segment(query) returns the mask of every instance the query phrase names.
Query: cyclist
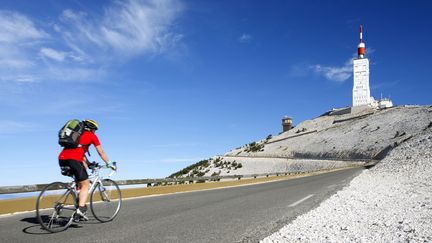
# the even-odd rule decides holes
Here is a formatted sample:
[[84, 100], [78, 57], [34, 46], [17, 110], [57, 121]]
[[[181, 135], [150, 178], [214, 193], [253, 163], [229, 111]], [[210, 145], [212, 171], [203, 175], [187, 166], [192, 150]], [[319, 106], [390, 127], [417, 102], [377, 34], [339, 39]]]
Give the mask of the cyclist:
[[94, 120], [87, 119], [83, 121], [84, 127], [84, 131], [80, 138], [79, 146], [76, 148], [65, 148], [60, 152], [59, 157], [59, 165], [62, 167], [69, 167], [80, 189], [79, 194], [79, 200], [78, 207], [76, 211], [76, 221], [80, 219], [87, 220], [89, 219], [86, 215], [87, 208], [86, 204], [90, 183], [86, 169], [88, 169], [87, 163], [89, 163], [85, 155], [91, 145], [94, 145], [101, 159], [110, 167], [115, 170], [116, 169], [112, 162], [110, 161], [102, 148], [98, 138], [95, 133], [99, 126]]

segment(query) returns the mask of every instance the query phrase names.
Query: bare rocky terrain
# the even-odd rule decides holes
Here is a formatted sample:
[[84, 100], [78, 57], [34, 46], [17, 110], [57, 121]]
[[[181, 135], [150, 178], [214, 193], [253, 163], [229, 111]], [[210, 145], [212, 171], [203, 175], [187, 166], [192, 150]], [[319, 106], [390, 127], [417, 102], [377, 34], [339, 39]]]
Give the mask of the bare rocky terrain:
[[292, 129], [270, 139], [258, 142], [263, 145], [262, 151], [252, 152], [248, 152], [244, 147], [230, 151], [224, 155], [239, 156], [256, 156], [271, 157], [275, 155], [288, 158], [345, 159], [351, 160], [358, 159], [382, 159], [385, 155], [386, 149], [396, 146], [405, 140], [420, 133], [426, 128], [431, 126], [432, 108], [423, 106], [413, 106], [411, 107], [396, 107], [383, 110], [367, 110], [354, 114], [349, 113], [340, 115], [325, 114], [312, 120], [302, 122]]
[[325, 169], [330, 169], [364, 164], [372, 160], [378, 161], [384, 158], [389, 151], [408, 140], [416, 136], [432, 126], [432, 106], [400, 106], [382, 110], [365, 109], [355, 112], [350, 112], [350, 108], [341, 109], [328, 112], [314, 119], [301, 122], [292, 129], [275, 136], [270, 136], [262, 140], [253, 142], [232, 150], [220, 156], [216, 156], [193, 165], [170, 177], [187, 176], [242, 175], [265, 173], [313, 171]]

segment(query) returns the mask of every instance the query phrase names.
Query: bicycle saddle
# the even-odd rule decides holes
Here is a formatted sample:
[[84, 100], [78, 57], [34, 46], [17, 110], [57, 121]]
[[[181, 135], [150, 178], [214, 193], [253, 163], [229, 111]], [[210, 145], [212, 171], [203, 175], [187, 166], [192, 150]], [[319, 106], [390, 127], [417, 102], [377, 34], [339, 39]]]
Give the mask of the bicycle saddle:
[[69, 166], [60, 166], [61, 172], [62, 175], [67, 176], [73, 176], [71, 169]]

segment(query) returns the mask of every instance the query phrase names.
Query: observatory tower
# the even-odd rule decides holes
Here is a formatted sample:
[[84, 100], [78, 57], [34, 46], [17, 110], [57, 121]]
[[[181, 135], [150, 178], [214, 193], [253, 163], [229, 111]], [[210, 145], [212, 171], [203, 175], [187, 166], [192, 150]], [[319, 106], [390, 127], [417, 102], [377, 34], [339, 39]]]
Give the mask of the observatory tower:
[[362, 39], [362, 26], [360, 26], [360, 42], [358, 46], [358, 57], [353, 60], [353, 75], [354, 79], [353, 86], [353, 107], [358, 106], [368, 105], [372, 105], [374, 99], [370, 96], [369, 77], [369, 62], [368, 58], [365, 58], [365, 45]]

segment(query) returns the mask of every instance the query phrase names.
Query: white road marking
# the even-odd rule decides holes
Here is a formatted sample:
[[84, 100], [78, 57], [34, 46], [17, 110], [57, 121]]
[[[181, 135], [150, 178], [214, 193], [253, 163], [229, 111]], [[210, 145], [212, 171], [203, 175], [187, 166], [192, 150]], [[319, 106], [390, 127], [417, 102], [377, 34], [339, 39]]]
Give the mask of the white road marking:
[[307, 196], [302, 199], [301, 199], [298, 201], [288, 206], [290, 207], [294, 207], [310, 198], [314, 196], [314, 194], [311, 194]]

